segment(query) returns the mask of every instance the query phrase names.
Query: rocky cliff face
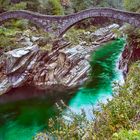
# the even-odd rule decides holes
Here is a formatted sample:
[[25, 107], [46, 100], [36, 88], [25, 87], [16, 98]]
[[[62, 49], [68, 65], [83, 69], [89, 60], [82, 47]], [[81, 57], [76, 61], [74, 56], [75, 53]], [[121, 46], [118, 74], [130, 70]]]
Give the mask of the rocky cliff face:
[[0, 89], [0, 93], [2, 94], [6, 92], [12, 88], [15, 88], [21, 86], [25, 84], [28, 85], [32, 85], [40, 89], [48, 89], [56, 87], [58, 91], [58, 89], [64, 90], [62, 89], [69, 87], [74, 87], [80, 84], [81, 81], [85, 80], [87, 72], [88, 71], [90, 66], [89, 65], [88, 61], [89, 53], [94, 49], [91, 47], [85, 49], [84, 46], [77, 45], [79, 46], [71, 47], [63, 48], [65, 45], [64, 46], [49, 52], [48, 51], [44, 52], [38, 49], [38, 47], [32, 47], [24, 48], [13, 50], [4, 54], [1, 63], [1, 75], [0, 82], [1, 80]]
[[[0, 94], [3, 94], [10, 90], [10, 89], [19, 87], [25, 85], [32, 86], [39, 89], [44, 89], [56, 91], [60, 91], [71, 89], [76, 89], [87, 80], [88, 76], [87, 76], [90, 69], [89, 61], [90, 59], [90, 53], [100, 46], [103, 43], [116, 38], [116, 34], [112, 31], [115, 29], [119, 29], [119, 25], [113, 24], [113, 25], [100, 29], [95, 32], [90, 34], [91, 38], [95, 38], [92, 43], [92, 45], [88, 46], [83, 42], [79, 45], [74, 46], [69, 42], [67, 42], [62, 39], [54, 43], [52, 50], [48, 51], [44, 51], [40, 50], [37, 46], [31, 45], [33, 46], [13, 50], [5, 53], [1, 56], [0, 63]], [[120, 68], [124, 70], [125, 74], [127, 71], [128, 64], [132, 57], [137, 57], [138, 55], [134, 50], [129, 50], [127, 45], [123, 53], [120, 62]]]
[[119, 68], [123, 70], [124, 77], [126, 77], [127, 74], [129, 70], [129, 65], [132, 64], [132, 63], [138, 61], [136, 60], [140, 60], [140, 49], [137, 44], [133, 43], [131, 44], [127, 44], [122, 54], [122, 56], [119, 63]]

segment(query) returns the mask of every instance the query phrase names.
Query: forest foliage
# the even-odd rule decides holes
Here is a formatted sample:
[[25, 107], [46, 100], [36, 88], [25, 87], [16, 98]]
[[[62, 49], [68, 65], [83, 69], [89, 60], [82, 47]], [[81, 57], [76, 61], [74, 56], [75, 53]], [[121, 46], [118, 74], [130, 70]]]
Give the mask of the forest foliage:
[[138, 0], [132, 0], [134, 1], [130, 0], [124, 0], [124, 8], [125, 6], [126, 10], [136, 12], [140, 12], [140, 1]]
[[96, 7], [108, 7], [120, 9], [125, 9], [129, 11], [131, 11], [138, 12], [140, 9], [140, 4], [139, 0], [101, 0], [38, 0], [34, 1], [28, 0], [0, 0], [0, 12], [10, 10], [28, 9], [29, 10], [38, 12], [48, 14], [54, 14], [58, 15], [63, 14], [67, 14], [80, 11], [82, 10], [91, 8]]
[[[35, 138], [36, 138], [41, 135], [46, 137], [46, 133], [49, 137], [53, 137], [57, 139], [61, 139], [65, 140], [69, 139], [74, 140], [125, 140], [139, 140], [140, 138], [140, 109], [139, 111], [140, 105], [140, 61], [137, 61], [136, 63], [131, 66], [128, 76], [124, 85], [121, 86], [117, 84], [115, 87], [114, 95], [112, 100], [108, 100], [107, 104], [100, 103], [98, 109], [93, 109], [93, 120], [87, 120], [84, 110], [80, 115], [73, 113], [68, 107], [67, 109], [69, 110], [67, 114], [64, 114], [63, 109], [63, 108], [67, 107], [63, 102], [63, 106], [58, 106], [58, 111], [59, 109], [60, 115], [55, 120], [51, 119], [50, 120], [48, 125], [49, 127], [48, 131], [44, 133], [41, 133], [37, 134]], [[69, 118], [71, 119], [66, 119]]]
[[[122, 9], [123, 7], [122, 0], [87, 0], [38, 0], [34, 1], [26, 0], [15, 0], [13, 3], [13, 0], [0, 0], [0, 11], [15, 10], [27, 9], [29, 10], [47, 14], [53, 14], [57, 15], [68, 14], [75, 12], [81, 11], [82, 10], [91, 8], [96, 7], [109, 7]], [[126, 5], [128, 4], [125, 1]]]

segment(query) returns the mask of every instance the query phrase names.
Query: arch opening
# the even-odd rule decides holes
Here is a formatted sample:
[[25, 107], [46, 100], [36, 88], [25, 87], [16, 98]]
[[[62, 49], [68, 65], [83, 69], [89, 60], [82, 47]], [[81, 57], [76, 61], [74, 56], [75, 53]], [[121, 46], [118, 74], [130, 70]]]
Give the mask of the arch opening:
[[[114, 25], [118, 26], [118, 29], [123, 23], [123, 22], [119, 20], [116, 19], [114, 20], [110, 18], [104, 17], [106, 18], [99, 17], [95, 18], [89, 17], [91, 18], [86, 18], [74, 23], [75, 24], [72, 24], [65, 29], [60, 35], [61, 36], [69, 40], [75, 44], [73, 45], [77, 45], [81, 43], [79, 42], [87, 42], [88, 45], [92, 45], [93, 40], [94, 42], [94, 38], [91, 37], [93, 36], [88, 36], [88, 34], [92, 34], [93, 33], [97, 30], [101, 28], [104, 28], [114, 24]], [[87, 33], [87, 37], [86, 35]], [[87, 22], [89, 23], [86, 23]]]
[[[95, 17], [90, 17], [84, 18], [80, 20], [78, 20], [76, 21], [71, 24], [70, 24], [60, 31], [60, 36], [63, 36], [67, 31], [73, 27], [77, 26], [78, 24], [83, 22], [84, 24], [84, 21], [89, 20], [91, 20], [92, 21], [90, 25], [93, 26], [94, 26], [94, 25], [98, 27], [98, 26], [102, 27], [101, 26], [103, 27], [107, 25], [108, 24], [115, 23], [121, 25], [125, 24], [126, 23], [137, 28], [134, 24], [136, 23], [134, 21], [133, 23], [130, 21], [128, 21], [115, 18], [108, 17], [104, 17], [99, 16]], [[139, 26], [138, 27], [139, 29]]]

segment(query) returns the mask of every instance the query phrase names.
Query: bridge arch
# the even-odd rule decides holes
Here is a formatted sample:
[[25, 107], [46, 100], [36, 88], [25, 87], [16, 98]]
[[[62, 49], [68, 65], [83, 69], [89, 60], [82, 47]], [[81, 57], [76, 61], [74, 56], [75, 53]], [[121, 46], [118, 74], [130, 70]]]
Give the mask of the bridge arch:
[[[66, 26], [66, 27], [59, 31], [59, 35], [60, 37], [64, 35], [66, 32], [77, 24], [83, 21], [91, 18], [95, 18], [95, 17], [88, 17], [90, 18], [85, 18], [75, 22]], [[97, 17], [96, 18], [100, 18], [101, 20], [101, 17]]]
[[120, 21], [123, 22], [129, 23], [130, 24], [136, 27], [140, 27], [140, 14], [138, 13], [124, 11], [116, 9], [110, 8], [93, 8], [95, 9], [90, 9], [82, 11], [81, 12], [66, 16], [67, 20], [68, 21], [66, 25], [61, 29], [59, 33], [61, 37], [68, 29], [69, 29], [77, 23], [82, 21], [86, 19], [93, 18], [107, 18]]
[[126, 22], [136, 27], [140, 27], [140, 15], [139, 13], [129, 12], [111, 8], [95, 8], [86, 10], [80, 12], [65, 16], [57, 16], [45, 15], [29, 11], [24, 10], [16, 11], [11, 11], [3, 13], [0, 14], [0, 24], [1, 24], [9, 19], [15, 18], [19, 19], [23, 18], [24, 19], [30, 20], [30, 21], [38, 26], [43, 28], [44, 30], [53, 34], [57, 37], [61, 36], [71, 27], [77, 23], [85, 19], [92, 18], [103, 17], [110, 18], [116, 20], [116, 19], [122, 21], [122, 22]]

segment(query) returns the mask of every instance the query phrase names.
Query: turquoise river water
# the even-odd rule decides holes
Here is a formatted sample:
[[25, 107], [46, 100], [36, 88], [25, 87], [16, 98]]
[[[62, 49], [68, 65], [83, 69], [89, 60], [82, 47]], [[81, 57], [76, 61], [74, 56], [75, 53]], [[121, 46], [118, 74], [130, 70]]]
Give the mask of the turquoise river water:
[[[122, 75], [120, 71], [116, 68], [118, 59], [124, 47], [125, 43], [124, 39], [120, 38], [110, 42], [104, 45], [91, 54], [91, 70], [89, 75], [89, 79], [75, 94], [70, 96], [66, 93], [61, 94], [63, 98], [55, 97], [50, 97], [46, 94], [40, 94], [39, 91], [25, 87], [18, 90], [14, 90], [8, 93], [9, 95], [8, 98], [12, 99], [13, 98], [10, 94], [14, 94], [18, 95], [16, 100], [10, 101], [5, 102], [6, 97], [4, 98], [0, 97], [0, 140], [31, 140], [34, 135], [38, 132], [43, 131], [41, 130], [47, 129], [47, 123], [49, 118], [52, 117], [52, 118], [58, 114], [55, 104], [58, 100], [63, 99], [72, 109], [74, 111], [77, 113], [83, 108], [87, 112], [87, 117], [91, 117], [90, 111], [92, 107], [97, 105], [98, 101], [105, 102], [107, 98], [111, 98], [112, 92], [112, 83], [114, 80], [118, 80], [122, 79]], [[28, 97], [31, 94], [35, 94], [36, 91], [42, 96], [38, 97], [31, 98], [25, 99], [27, 98], [21, 100], [21, 95], [26, 93]], [[25, 92], [29, 92], [28, 94]]]

